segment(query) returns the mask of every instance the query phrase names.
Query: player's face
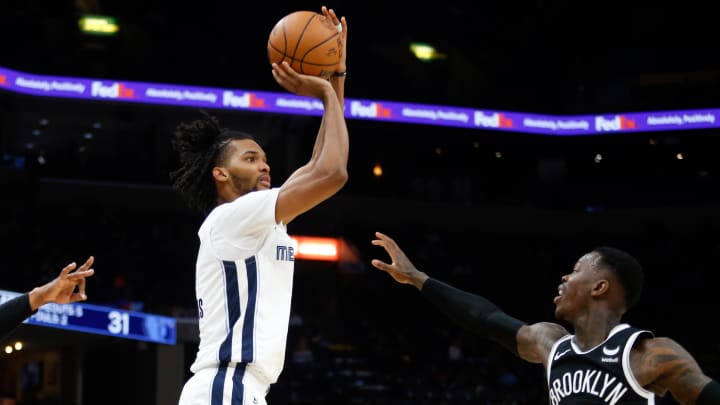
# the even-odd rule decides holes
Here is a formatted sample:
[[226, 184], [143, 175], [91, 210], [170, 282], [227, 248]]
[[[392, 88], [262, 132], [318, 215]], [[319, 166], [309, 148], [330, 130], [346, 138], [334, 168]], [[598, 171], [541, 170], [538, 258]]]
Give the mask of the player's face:
[[263, 190], [271, 188], [270, 166], [267, 163], [267, 156], [260, 146], [254, 140], [248, 139], [240, 139], [238, 140], [233, 140], [229, 146], [233, 148], [226, 166], [232, 185], [233, 191], [240, 196], [252, 191]]
[[564, 275], [561, 279], [561, 283], [558, 287], [558, 294], [553, 301], [556, 306], [555, 315], [558, 319], [570, 321], [579, 315], [585, 312], [591, 300], [591, 292], [598, 275], [596, 264], [599, 257], [598, 253], [592, 252], [580, 258], [576, 263], [571, 273]]

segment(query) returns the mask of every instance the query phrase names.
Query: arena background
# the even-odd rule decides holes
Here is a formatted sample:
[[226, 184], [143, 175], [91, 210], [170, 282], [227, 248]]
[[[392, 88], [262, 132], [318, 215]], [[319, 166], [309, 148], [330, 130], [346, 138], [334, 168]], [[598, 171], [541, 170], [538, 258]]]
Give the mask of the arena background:
[[[571, 269], [577, 257], [599, 245], [617, 246], [634, 254], [646, 268], [645, 296], [626, 320], [677, 340], [692, 352], [708, 375], [720, 379], [720, 342], [710, 330], [719, 321], [715, 283], [720, 253], [718, 129], [563, 137], [364, 120], [347, 120], [351, 136], [350, 181], [338, 195], [292, 223], [290, 234], [341, 237], [354, 255], [342, 264], [298, 260], [286, 368], [267, 398], [270, 404], [546, 404], [542, 368], [519, 361], [494, 344], [468, 335], [441, 315], [410, 287], [398, 285], [368, 264], [384, 254], [369, 244], [375, 230], [394, 236], [418, 267], [439, 278], [493, 300], [512, 315], [529, 322], [552, 320], [553, 300], [560, 277]], [[193, 108], [33, 97], [0, 90], [0, 234], [3, 257], [1, 290], [25, 291], [55, 275], [65, 263], [95, 255], [97, 274], [88, 282], [89, 303], [177, 317], [179, 342], [173, 346], [24, 325], [8, 340], [24, 339], [25, 350], [0, 357], [0, 390], [19, 404], [175, 404], [196, 348], [193, 270], [200, 217], [186, 208], [169, 186], [168, 172], [176, 166], [168, 141], [174, 124], [199, 116]], [[572, 5], [538, 1], [443, 2], [440, 6], [341, 1], [328, 5], [350, 20], [346, 97], [562, 115], [719, 108], [720, 57], [716, 49], [718, 11], [699, 3]], [[35, 74], [276, 91], [264, 47], [271, 27], [285, 13], [300, 9], [320, 10], [321, 2], [263, 2], [251, 6], [216, 0], [189, 4], [167, 1], [47, 0], [5, 2], [0, 13], [0, 67]], [[310, 155], [318, 117], [213, 110], [224, 125], [257, 133], [270, 158], [274, 184], [279, 184]], [[115, 38], [80, 34], [77, 19], [83, 12], [116, 16], [121, 29]], [[412, 40], [432, 43], [448, 57], [431, 63], [417, 61], [407, 48]], [[30, 363], [56, 370], [34, 386], [23, 372]], [[383, 165], [383, 177], [372, 175], [377, 163]]]

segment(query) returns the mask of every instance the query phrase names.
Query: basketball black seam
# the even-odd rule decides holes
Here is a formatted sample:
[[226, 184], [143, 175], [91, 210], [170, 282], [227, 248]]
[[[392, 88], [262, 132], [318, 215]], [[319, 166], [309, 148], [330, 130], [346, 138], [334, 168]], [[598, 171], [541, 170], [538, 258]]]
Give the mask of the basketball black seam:
[[306, 62], [302, 60], [293, 58], [289, 56], [282, 52], [279, 48], [275, 46], [270, 41], [269, 45], [271, 49], [277, 52], [282, 54], [283, 59], [280, 62], [286, 58], [290, 61], [296, 61], [300, 63], [302, 63], [313, 66], [331, 66], [335, 65], [334, 63], [330, 64], [318, 63], [310, 62]]
[[[287, 55], [283, 54], [283, 59], [279, 62], [281, 62], [286, 59], [287, 59], [288, 63], [292, 66], [292, 62], [298, 62], [299, 64], [303, 64], [313, 66], [325, 67], [334, 66], [337, 64], [335, 63], [319, 63], [309, 62], [298, 59], [293, 58]], [[279, 53], [281, 51], [276, 47], [274, 47], [271, 43], [270, 45], [271, 49]]]
[[287, 55], [287, 49], [288, 45], [286, 29], [287, 24], [287, 20], [284, 20], [283, 24], [283, 28], [282, 32], [283, 36], [284, 49], [282, 52], [283, 57], [280, 62], [282, 62]]
[[[298, 38], [291, 58], [297, 61], [296, 56], [298, 48], [307, 29], [316, 16], [314, 13], [307, 21]], [[302, 67], [302, 61], [300, 61], [300, 73], [304, 73]]]
[[[306, 62], [304, 61], [307, 56], [310, 52], [338, 36], [338, 33], [335, 33], [323, 41], [314, 46], [307, 51], [302, 57], [299, 61], [301, 66]], [[331, 66], [335, 64], [319, 64], [308, 62], [306, 63], [310, 65], [321, 66]]]

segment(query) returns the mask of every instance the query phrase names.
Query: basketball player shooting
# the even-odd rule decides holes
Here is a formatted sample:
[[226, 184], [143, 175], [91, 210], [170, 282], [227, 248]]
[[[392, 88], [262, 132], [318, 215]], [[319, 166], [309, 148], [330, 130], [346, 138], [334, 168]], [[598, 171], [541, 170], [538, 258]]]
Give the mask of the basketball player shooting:
[[680, 344], [666, 337], [656, 337], [649, 331], [634, 328], [621, 321], [622, 315], [638, 301], [644, 278], [642, 268], [632, 256], [616, 248], [600, 247], [582, 256], [569, 274], [562, 276], [557, 295], [554, 299], [556, 318], [569, 322], [575, 331], [572, 335], [560, 324], [543, 322], [530, 325], [509, 316], [485, 298], [455, 288], [429, 276], [415, 267], [392, 238], [378, 232], [372, 244], [384, 248], [391, 258], [391, 264], [375, 259], [371, 265], [389, 274], [399, 283], [413, 285], [432, 303], [457, 323], [478, 336], [493, 340], [528, 362], [544, 364], [551, 405], [583, 404], [655, 404], [657, 398], [669, 394], [682, 405], [701, 405], [720, 404], [720, 384], [703, 373], [697, 362]]
[[[271, 385], [277, 381], [284, 365], [292, 293], [295, 246], [285, 227], [296, 218], [337, 193], [346, 184], [349, 141], [343, 110], [344, 100], [344, 75], [334, 75], [327, 79], [298, 73], [284, 63], [272, 65], [272, 74], [279, 85], [290, 92], [322, 101], [324, 109], [319, 129], [309, 162], [293, 172], [280, 187], [272, 187], [267, 155], [250, 134], [221, 127], [214, 117], [179, 124], [174, 134], [173, 146], [179, 155], [181, 167], [170, 175], [174, 186], [191, 206], [207, 214], [198, 232], [200, 243], [196, 266], [196, 295], [199, 318], [199, 348], [191, 368], [193, 376], [183, 385], [179, 405], [223, 405], [264, 404]], [[339, 20], [333, 10], [322, 6], [322, 14], [342, 29], [342, 59], [337, 68], [345, 71], [347, 25], [344, 17]]]

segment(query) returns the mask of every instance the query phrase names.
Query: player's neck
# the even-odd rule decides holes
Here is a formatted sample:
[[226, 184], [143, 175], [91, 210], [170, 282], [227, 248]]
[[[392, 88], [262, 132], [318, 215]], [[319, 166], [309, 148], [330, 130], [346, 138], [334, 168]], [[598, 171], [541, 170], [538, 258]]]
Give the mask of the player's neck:
[[583, 350], [588, 350], [600, 344], [606, 340], [611, 330], [617, 326], [621, 321], [619, 316], [613, 313], [606, 311], [595, 311], [589, 313], [573, 322], [573, 326], [575, 337], [575, 343]]

